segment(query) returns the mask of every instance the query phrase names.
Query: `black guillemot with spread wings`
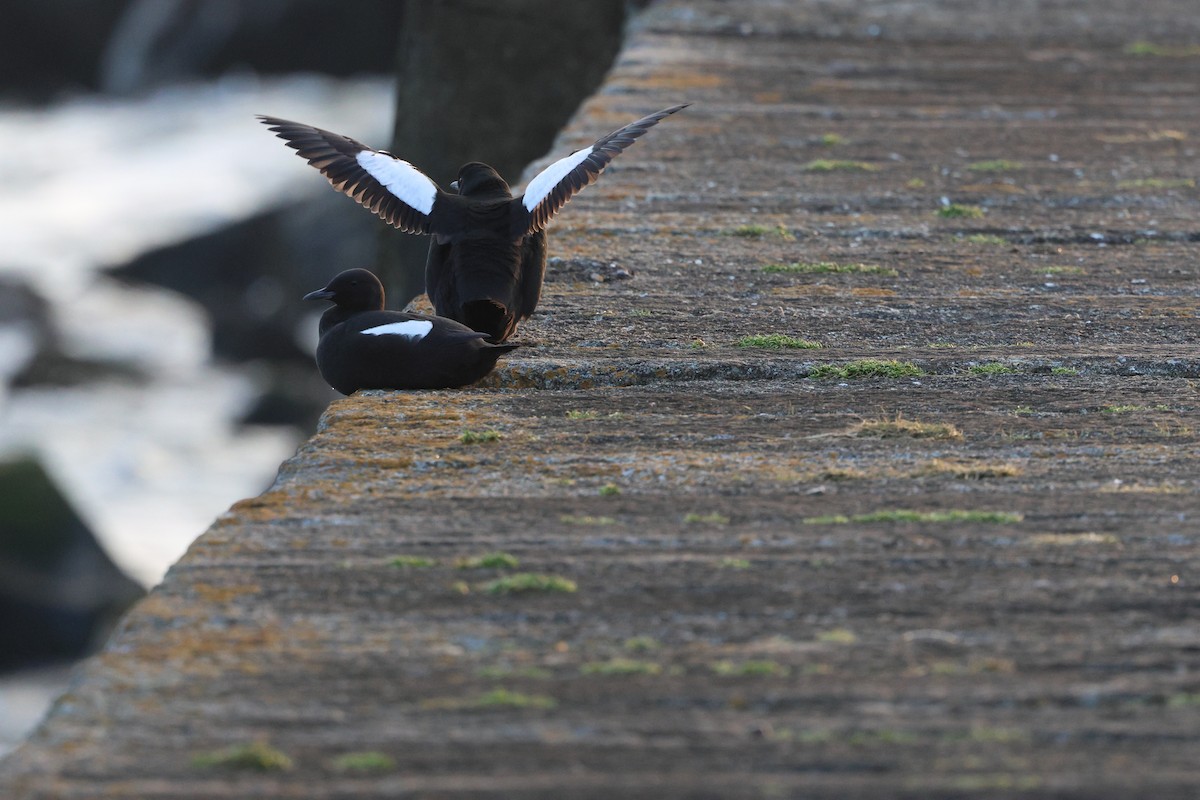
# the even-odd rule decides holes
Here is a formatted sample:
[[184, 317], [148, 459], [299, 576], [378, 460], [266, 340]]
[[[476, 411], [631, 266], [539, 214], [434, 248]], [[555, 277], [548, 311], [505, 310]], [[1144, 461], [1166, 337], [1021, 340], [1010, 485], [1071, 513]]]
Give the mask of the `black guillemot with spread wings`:
[[463, 166], [448, 193], [413, 165], [385, 151], [374, 150], [350, 138], [304, 124], [262, 115], [258, 118], [340, 190], [401, 231], [434, 236], [426, 267], [426, 291], [437, 313], [487, 334], [494, 343], [506, 340], [514, 333], [518, 322], [530, 316], [538, 303], [546, 265], [545, 226], [572, 196], [595, 181], [612, 159], [664, 118], [686, 107], [685, 103], [645, 116], [550, 164], [530, 181], [521, 197], [514, 198], [506, 181], [491, 166], [475, 161]]
[[499, 356], [516, 348], [517, 344], [493, 344], [486, 341], [487, 335], [443, 317], [384, 310], [384, 289], [377, 277], [366, 269], [352, 269], [338, 274], [326, 287], [308, 294], [304, 299], [327, 300], [335, 304], [321, 317], [316, 360], [321, 375], [335, 390], [348, 395], [360, 389], [432, 389], [455, 388], [476, 382], [493, 370]]

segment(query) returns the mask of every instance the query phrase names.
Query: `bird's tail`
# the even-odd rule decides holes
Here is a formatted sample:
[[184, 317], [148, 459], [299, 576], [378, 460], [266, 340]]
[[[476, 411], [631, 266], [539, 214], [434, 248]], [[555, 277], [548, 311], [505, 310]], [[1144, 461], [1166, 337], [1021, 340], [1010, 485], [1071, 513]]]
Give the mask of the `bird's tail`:
[[512, 335], [516, 327], [516, 321], [504, 306], [494, 300], [486, 299], [480, 299], [467, 302], [462, 304], [463, 317], [460, 321], [472, 329], [489, 335], [489, 342], [496, 343], [503, 342]]

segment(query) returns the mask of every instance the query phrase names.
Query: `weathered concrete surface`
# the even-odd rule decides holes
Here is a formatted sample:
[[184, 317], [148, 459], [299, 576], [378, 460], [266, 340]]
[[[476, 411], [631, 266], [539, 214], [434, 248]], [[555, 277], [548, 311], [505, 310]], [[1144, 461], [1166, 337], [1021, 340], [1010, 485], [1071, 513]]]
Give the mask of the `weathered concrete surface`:
[[[30, 742], [0, 768], [0, 796], [18, 798], [329, 797], [1194, 797], [1200, 789], [1200, 528], [1197, 503], [1200, 285], [1196, 139], [1200, 134], [1200, 22], [1187, 2], [1010, 3], [968, 13], [945, 3], [664, 3], [647, 13], [601, 93], [586, 104], [561, 141], [574, 146], [636, 115], [684, 99], [697, 104], [659, 126], [565, 212], [551, 234], [556, 263], [542, 311], [520, 334], [529, 344], [486, 386], [465, 392], [363, 395], [337, 402], [270, 491], [221, 517], [126, 623]], [[260, 771], [207, 765], [196, 756], [258, 741], [291, 757], [291, 768]], [[863, 358], [911, 360], [923, 375], [837, 379], [813, 371]], [[488, 582], [521, 571], [573, 580], [577, 591], [491, 594]], [[742, 337], [776, 333], [820, 341], [820, 350], [738, 348]], [[883, 271], [768, 273], [764, 264], [796, 261], [870, 265]], [[500, 551], [520, 560], [519, 567], [458, 566], [456, 561]], [[985, 209], [982, 218], [937, 218], [941, 198]], [[815, 159], [867, 162], [874, 171], [815, 170]], [[339, 768], [338, 756], [368, 751], [376, 771]], [[944, 426], [869, 434], [896, 420]], [[1124, 48], [1140, 38], [1171, 46], [1134, 55]], [[767, 226], [759, 236], [729, 235], [747, 223]], [[466, 443], [464, 430], [503, 438]]]

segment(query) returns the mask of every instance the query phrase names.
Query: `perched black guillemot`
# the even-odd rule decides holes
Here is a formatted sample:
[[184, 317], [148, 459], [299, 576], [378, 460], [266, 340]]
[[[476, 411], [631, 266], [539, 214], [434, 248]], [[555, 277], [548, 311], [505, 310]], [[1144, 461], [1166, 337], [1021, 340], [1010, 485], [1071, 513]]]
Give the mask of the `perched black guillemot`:
[[436, 316], [384, 310], [384, 288], [376, 276], [365, 269], [352, 269], [339, 274], [324, 288], [305, 295], [304, 299], [328, 300], [335, 304], [322, 315], [319, 326], [320, 340], [315, 355], [320, 374], [335, 390], [348, 395], [359, 389], [432, 389], [455, 388], [476, 382], [493, 369], [499, 356], [520, 346], [515, 344], [493, 344], [486, 341], [486, 334], [475, 331], [455, 321]]
[[530, 315], [538, 303], [546, 265], [545, 226], [573, 195], [594, 182], [611, 160], [659, 121], [689, 105], [683, 103], [643, 117], [552, 163], [530, 181], [521, 197], [514, 198], [506, 181], [490, 166], [476, 161], [464, 165], [447, 193], [413, 165], [385, 151], [376, 151], [348, 137], [299, 123], [267, 116], [258, 118], [327, 178], [331, 184], [403, 232], [433, 235], [426, 270], [426, 291], [437, 313], [488, 334], [491, 341], [502, 342], [514, 333], [517, 323]]

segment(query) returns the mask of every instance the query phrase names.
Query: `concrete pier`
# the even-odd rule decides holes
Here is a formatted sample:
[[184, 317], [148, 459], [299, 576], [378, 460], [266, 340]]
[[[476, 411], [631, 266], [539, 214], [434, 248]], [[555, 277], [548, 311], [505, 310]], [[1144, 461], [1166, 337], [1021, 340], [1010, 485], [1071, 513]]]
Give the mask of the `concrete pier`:
[[458, 392], [364, 393], [336, 402], [269, 491], [224, 514], [135, 610], [28, 742], [0, 766], [0, 798], [364, 798], [1195, 797], [1200, 787], [1200, 201], [1200, 19], [1189, 1], [962, 4], [714, 2], [674, 0], [652, 6], [636, 24], [612, 74], [559, 138], [558, 156], [642, 114], [685, 100], [695, 104], [656, 127], [565, 209], [550, 231], [551, 267], [541, 310], [517, 337], [527, 343], [481, 386]]

